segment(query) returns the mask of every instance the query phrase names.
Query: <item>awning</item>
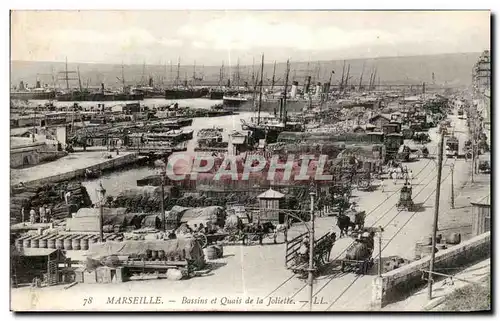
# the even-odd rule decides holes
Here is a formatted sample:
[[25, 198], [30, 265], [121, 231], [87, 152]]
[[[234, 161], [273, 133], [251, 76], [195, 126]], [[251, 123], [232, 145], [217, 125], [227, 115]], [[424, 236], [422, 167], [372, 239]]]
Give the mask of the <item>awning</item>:
[[32, 257], [39, 256], [48, 256], [57, 251], [59, 250], [57, 249], [37, 248], [23, 248], [18, 250], [19, 255], [22, 256]]

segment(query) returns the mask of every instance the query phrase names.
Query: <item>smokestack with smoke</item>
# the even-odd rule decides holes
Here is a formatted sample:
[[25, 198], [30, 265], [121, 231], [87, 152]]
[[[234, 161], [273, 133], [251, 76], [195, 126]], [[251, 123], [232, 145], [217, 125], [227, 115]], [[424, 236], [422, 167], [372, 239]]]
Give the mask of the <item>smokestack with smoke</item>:
[[291, 91], [291, 97], [292, 99], [296, 97], [297, 93], [298, 83], [297, 81], [293, 81]]

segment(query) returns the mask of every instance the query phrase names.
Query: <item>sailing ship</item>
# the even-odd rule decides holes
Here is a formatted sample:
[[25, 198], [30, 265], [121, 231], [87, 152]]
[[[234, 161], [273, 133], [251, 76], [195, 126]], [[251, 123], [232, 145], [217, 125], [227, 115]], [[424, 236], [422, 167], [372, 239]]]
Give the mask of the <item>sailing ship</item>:
[[[257, 141], [261, 139], [265, 139], [266, 143], [272, 143], [276, 142], [279, 134], [284, 131], [300, 132], [305, 130], [303, 124], [299, 122], [291, 122], [287, 114], [287, 91], [289, 74], [290, 68], [289, 61], [287, 61], [287, 66], [284, 92], [279, 101], [279, 116], [261, 117], [262, 105], [262, 89], [263, 85], [262, 72], [261, 75], [258, 109], [258, 117], [252, 117], [249, 123], [242, 119], [241, 120], [243, 130], [249, 130], [253, 139]], [[261, 70], [263, 70], [264, 60], [264, 55], [262, 55], [262, 59]]]
[[77, 70], [79, 86], [79, 90], [71, 90], [69, 86], [69, 80], [73, 80], [67, 76], [76, 71], [68, 71], [67, 59], [65, 71], [61, 72], [66, 76], [62, 79], [66, 81], [66, 92], [61, 93], [56, 95], [56, 100], [59, 101], [69, 102], [80, 101], [135, 101], [144, 99], [144, 94], [136, 91], [132, 88], [127, 92], [128, 87], [125, 86], [124, 73], [122, 64], [122, 75], [123, 87], [121, 92], [113, 92], [105, 90], [104, 84], [102, 82], [100, 90], [96, 91], [91, 91], [87, 88], [83, 88], [82, 86], [79, 69]]

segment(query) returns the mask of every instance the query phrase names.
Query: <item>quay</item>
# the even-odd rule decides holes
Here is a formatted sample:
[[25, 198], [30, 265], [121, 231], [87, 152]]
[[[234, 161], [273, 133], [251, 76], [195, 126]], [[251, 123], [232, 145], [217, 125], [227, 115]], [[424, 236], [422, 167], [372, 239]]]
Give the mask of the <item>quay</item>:
[[[136, 152], [122, 152], [118, 155], [113, 153], [98, 151], [92, 151], [90, 152], [80, 152], [72, 153], [55, 161], [41, 164], [32, 167], [19, 169], [11, 169], [11, 185], [13, 186], [22, 182], [26, 185], [33, 185], [55, 183], [74, 179], [85, 175], [86, 170], [98, 171], [113, 170], [138, 162], [142, 158]], [[112, 155], [111, 159], [105, 157], [106, 153]]]

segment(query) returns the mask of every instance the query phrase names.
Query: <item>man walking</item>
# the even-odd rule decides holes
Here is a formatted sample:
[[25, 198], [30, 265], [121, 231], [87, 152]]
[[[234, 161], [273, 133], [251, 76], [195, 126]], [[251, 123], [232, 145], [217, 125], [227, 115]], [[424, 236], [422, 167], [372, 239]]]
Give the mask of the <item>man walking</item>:
[[46, 218], [47, 222], [50, 222], [52, 213], [52, 211], [50, 207], [51, 206], [47, 206], [46, 211]]
[[31, 224], [35, 224], [36, 222], [36, 213], [34, 209], [32, 208], [31, 207], [30, 214], [30, 222]]

